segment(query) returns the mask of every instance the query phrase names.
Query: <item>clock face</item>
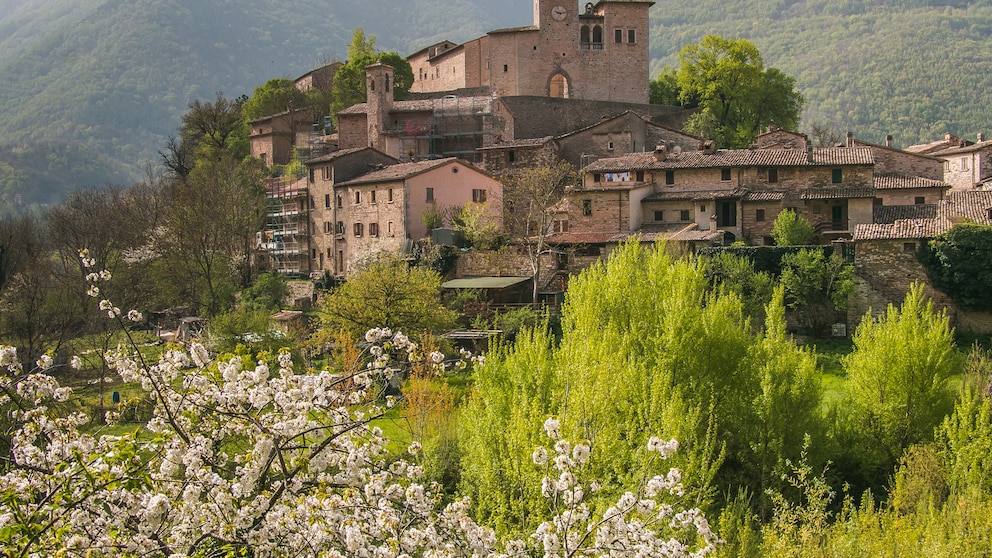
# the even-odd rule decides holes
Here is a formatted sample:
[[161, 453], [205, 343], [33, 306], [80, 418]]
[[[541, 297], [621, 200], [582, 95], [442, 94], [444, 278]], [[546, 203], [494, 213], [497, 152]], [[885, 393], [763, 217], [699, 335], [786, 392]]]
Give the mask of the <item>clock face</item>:
[[556, 5], [558, 6], [553, 7], [551, 13], [552, 17], [556, 20], [560, 21], [564, 19], [567, 15], [567, 11], [565, 7], [560, 5]]

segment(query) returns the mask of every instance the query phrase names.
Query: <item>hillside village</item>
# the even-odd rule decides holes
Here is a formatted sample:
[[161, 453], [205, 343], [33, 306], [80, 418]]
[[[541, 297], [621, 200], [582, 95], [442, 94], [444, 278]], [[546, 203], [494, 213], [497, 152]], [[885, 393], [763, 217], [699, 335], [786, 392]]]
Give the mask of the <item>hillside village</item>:
[[[379, 63], [366, 68], [367, 101], [337, 113], [337, 131], [332, 134], [305, 111], [291, 110], [251, 122], [251, 154], [270, 164], [287, 164], [292, 152], [302, 154], [308, 171], [298, 179], [270, 179], [268, 224], [255, 243], [265, 267], [293, 276], [347, 278], [363, 258], [379, 249], [408, 255], [419, 241], [433, 236], [423, 217], [428, 212], [474, 204], [483, 204], [490, 218], [498, 224], [509, 210], [498, 173], [558, 157], [581, 169], [581, 181], [547, 210], [546, 242], [535, 292], [550, 301], [557, 300], [572, 275], [631, 237], [679, 243], [691, 249], [743, 243], [772, 245], [771, 228], [780, 211], [796, 211], [812, 224], [824, 244], [832, 244], [854, 262], [860, 283], [848, 320], [850, 325], [868, 309], [900, 301], [912, 282], [928, 280], [915, 255], [923, 243], [963, 220], [992, 225], [992, 143], [979, 134], [973, 141], [948, 134], [941, 141], [899, 149], [888, 139], [874, 144], [849, 134], [835, 147], [815, 147], [805, 135], [782, 129], [768, 129], [747, 149], [717, 150], [712, 142], [680, 131], [688, 113], [680, 108], [648, 104], [648, 10], [653, 2], [605, 0], [583, 7], [536, 0], [532, 26], [495, 30], [464, 45], [443, 41], [408, 56], [415, 78], [408, 100], [393, 99], [394, 68]], [[535, 275], [522, 258], [463, 250], [449, 279], [513, 277], [524, 283]], [[968, 330], [989, 331], [992, 319], [957, 309], [942, 293], [929, 288], [928, 294], [949, 310], [954, 324]], [[333, 64], [298, 78], [297, 87], [304, 89], [329, 83], [338, 66]]]

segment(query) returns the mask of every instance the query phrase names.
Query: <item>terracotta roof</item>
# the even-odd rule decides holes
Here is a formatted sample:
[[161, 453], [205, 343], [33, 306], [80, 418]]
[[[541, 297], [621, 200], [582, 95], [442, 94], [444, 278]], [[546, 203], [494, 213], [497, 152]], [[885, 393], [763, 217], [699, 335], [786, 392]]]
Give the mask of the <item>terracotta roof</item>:
[[854, 240], [913, 239], [918, 238], [931, 238], [947, 232], [956, 220], [963, 218], [982, 224], [992, 225], [992, 192], [982, 191], [970, 191], [968, 192], [953, 192], [937, 206], [935, 218], [922, 218], [898, 219], [890, 224], [880, 223], [857, 226], [854, 236]]
[[961, 144], [970, 145], [972, 142], [957, 137], [947, 133], [944, 139], [928, 143], [909, 146], [905, 148], [905, 151], [916, 154], [922, 154], [931, 155], [939, 151], [961, 146]]
[[[362, 147], [360, 148], [354, 148], [334, 151], [330, 153], [312, 159], [306, 162], [308, 165], [312, 164], [328, 162], [350, 155], [368, 150], [371, 151], [378, 151], [373, 148], [367, 147]], [[379, 152], [381, 155], [387, 155], [383, 153]]]
[[749, 202], [780, 201], [786, 198], [788, 192], [782, 191], [761, 190], [763, 191], [750, 191], [743, 195], [742, 201]]
[[612, 242], [619, 242], [628, 236], [627, 233], [619, 233], [615, 231], [601, 231], [597, 232], [572, 232], [556, 233], [546, 236], [545, 240], [550, 243], [557, 244], [604, 244]]
[[523, 26], [519, 27], [504, 28], [493, 30], [488, 32], [488, 34], [494, 34], [505, 33], [539, 31], [539, 28], [536, 26]]
[[892, 174], [884, 174], [874, 176], [874, 187], [879, 190], [908, 189], [926, 189], [933, 188], [950, 189], [951, 185], [941, 181], [929, 179], [922, 177], [914, 177]]
[[800, 199], [806, 200], [854, 199], [861, 198], [875, 198], [875, 193], [873, 188], [846, 187], [839, 187], [835, 188], [817, 188], [805, 189], [800, 191]]
[[941, 205], [942, 214], [947, 218], [963, 217], [975, 222], [990, 225], [992, 221], [989, 214], [992, 209], [992, 191], [968, 191], [964, 192], [951, 192]]
[[735, 189], [709, 190], [695, 190], [665, 191], [657, 192], [645, 197], [643, 201], [704, 201], [728, 198], [741, 198], [748, 192], [740, 187]]
[[959, 154], [969, 153], [986, 150], [992, 148], [992, 141], [985, 141], [983, 142], [975, 143], [961, 146], [960, 145], [951, 147], [950, 148], [934, 152], [933, 155], [937, 157], [949, 156]]
[[912, 205], [873, 206], [873, 223], [880, 224], [891, 224], [899, 220], [914, 219], [936, 219], [938, 216], [938, 204], [920, 204]]
[[352, 180], [341, 183], [339, 186], [347, 186], [363, 184], [387, 182], [405, 180], [409, 178], [436, 168], [450, 164], [460, 160], [450, 156], [449, 158], [403, 163], [387, 166], [382, 169], [374, 171], [358, 177]]
[[892, 224], [857, 224], [853, 237], [854, 241], [865, 240], [883, 240], [931, 238], [946, 232], [950, 227], [950, 223], [940, 219], [931, 220], [927, 219], [908, 219], [899, 220]]
[[697, 151], [669, 155], [665, 160], [659, 161], [655, 158], [654, 153], [638, 153], [621, 157], [600, 159], [584, 168], [589, 172], [603, 172], [637, 170], [743, 167], [783, 167], [857, 165], [874, 165], [874, 159], [870, 148], [862, 147], [853, 148], [827, 148], [813, 149], [811, 162], [807, 150], [787, 149], [753, 149], [723, 150], [710, 154]]

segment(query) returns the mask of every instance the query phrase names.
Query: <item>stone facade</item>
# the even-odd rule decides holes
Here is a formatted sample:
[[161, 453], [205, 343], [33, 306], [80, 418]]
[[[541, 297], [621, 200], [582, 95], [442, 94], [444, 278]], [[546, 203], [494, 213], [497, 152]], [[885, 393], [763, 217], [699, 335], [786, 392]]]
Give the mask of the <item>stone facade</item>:
[[558, 137], [559, 157], [580, 168], [600, 158], [621, 156], [632, 153], [653, 151], [657, 145], [665, 145], [672, 149], [677, 148], [686, 151], [696, 150], [702, 138], [657, 124], [633, 111], [626, 111], [616, 116], [603, 120], [590, 126]]
[[313, 126], [313, 114], [311, 110], [307, 108], [284, 112], [249, 122], [250, 138], [250, 148], [252, 156], [257, 158], [270, 165], [286, 165], [290, 160], [294, 145], [306, 145], [308, 136]]
[[981, 183], [992, 177], [992, 141], [984, 141], [984, 136], [979, 136], [979, 142], [972, 145], [944, 150], [933, 154], [944, 162], [944, 181], [952, 185], [955, 190], [971, 190]]
[[483, 204], [498, 227], [501, 223], [500, 201], [503, 187], [490, 176], [468, 163], [452, 158], [440, 160], [404, 163], [389, 166], [334, 185], [334, 204], [340, 204], [335, 213], [333, 274], [345, 277], [355, 270], [356, 265], [373, 253], [380, 251], [403, 253], [409, 251], [413, 242], [428, 237], [429, 231], [423, 220], [424, 213], [430, 210], [440, 211], [473, 203]]
[[581, 10], [574, 1], [534, 0], [534, 26], [497, 30], [463, 45], [441, 42], [409, 56], [415, 79], [411, 90], [417, 92], [446, 92], [461, 88], [489, 87], [496, 96], [545, 96], [562, 98], [606, 100], [646, 104], [648, 100], [649, 64], [649, 9], [654, 2], [602, 0]]
[[312, 200], [310, 217], [312, 269], [319, 272], [328, 271], [337, 274], [335, 263], [338, 256], [335, 245], [335, 237], [345, 234], [342, 212], [345, 204], [344, 194], [335, 192], [335, 185], [352, 179], [381, 167], [398, 163], [397, 159], [370, 148], [336, 151], [328, 155], [313, 159], [307, 163], [309, 173], [308, 180]]

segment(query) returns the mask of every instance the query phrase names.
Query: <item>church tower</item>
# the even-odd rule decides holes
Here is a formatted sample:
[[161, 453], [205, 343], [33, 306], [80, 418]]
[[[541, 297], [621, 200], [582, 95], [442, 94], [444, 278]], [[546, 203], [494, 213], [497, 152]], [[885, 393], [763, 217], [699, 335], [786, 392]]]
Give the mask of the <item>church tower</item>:
[[368, 145], [383, 152], [386, 148], [384, 134], [388, 126], [390, 114], [394, 107], [393, 89], [394, 68], [388, 65], [380, 63], [376, 63], [366, 67], [367, 118], [368, 136]]

